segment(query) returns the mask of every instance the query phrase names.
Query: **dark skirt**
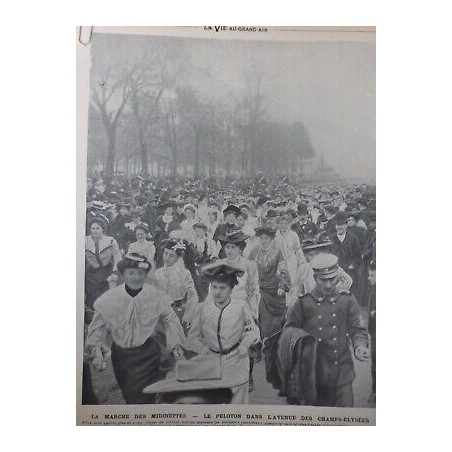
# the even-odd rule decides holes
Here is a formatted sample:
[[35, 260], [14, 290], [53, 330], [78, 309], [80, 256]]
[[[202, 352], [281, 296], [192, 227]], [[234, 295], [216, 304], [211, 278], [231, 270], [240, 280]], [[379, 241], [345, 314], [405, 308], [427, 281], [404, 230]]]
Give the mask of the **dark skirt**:
[[280, 330], [281, 330], [285, 322], [286, 305], [285, 300], [285, 296], [278, 296], [277, 292], [277, 288], [271, 289], [261, 287], [261, 299], [259, 305], [259, 326], [262, 338], [266, 338], [271, 336]]
[[113, 264], [109, 264], [98, 268], [88, 267], [85, 272], [85, 323], [90, 323], [93, 316], [93, 306], [95, 301], [105, 292], [109, 289], [108, 278], [112, 273], [113, 268]]
[[160, 348], [157, 342], [154, 338], [150, 337], [145, 343], [137, 347], [125, 348], [119, 346], [114, 342], [111, 349], [112, 353], [111, 357], [114, 373], [119, 386], [125, 399], [128, 404], [151, 404], [155, 403], [155, 395], [151, 394], [143, 394], [143, 389], [147, 386], [166, 377], [166, 373], [161, 371], [160, 366]]

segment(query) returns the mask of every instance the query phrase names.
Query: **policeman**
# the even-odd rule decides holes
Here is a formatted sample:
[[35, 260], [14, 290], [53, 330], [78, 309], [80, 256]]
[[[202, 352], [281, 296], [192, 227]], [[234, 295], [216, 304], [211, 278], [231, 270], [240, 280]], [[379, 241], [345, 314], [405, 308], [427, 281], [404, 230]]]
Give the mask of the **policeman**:
[[334, 254], [321, 253], [314, 257], [311, 263], [314, 275], [315, 286], [311, 294], [304, 295], [295, 302], [288, 312], [285, 328], [290, 327], [301, 328], [317, 339], [317, 348], [315, 370], [317, 399], [316, 406], [353, 407], [352, 383], [355, 377], [353, 361], [350, 350], [350, 342], [353, 347], [355, 357], [359, 360], [366, 361], [370, 358], [369, 343], [369, 336], [362, 319], [356, 298], [349, 292], [341, 292], [337, 289], [338, 269], [338, 259]]

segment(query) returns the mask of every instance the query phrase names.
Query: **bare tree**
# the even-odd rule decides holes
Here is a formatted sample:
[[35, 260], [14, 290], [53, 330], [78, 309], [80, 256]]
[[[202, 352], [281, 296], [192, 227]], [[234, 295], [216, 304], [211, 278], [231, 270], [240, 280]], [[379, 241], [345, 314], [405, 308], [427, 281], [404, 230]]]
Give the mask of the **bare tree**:
[[102, 81], [92, 87], [92, 94], [91, 101], [97, 108], [104, 126], [107, 138], [107, 159], [105, 169], [106, 179], [110, 179], [114, 173], [114, 166], [116, 154], [116, 134], [120, 118], [122, 114], [130, 95], [130, 74], [124, 73], [115, 80], [110, 67], [103, 72]]

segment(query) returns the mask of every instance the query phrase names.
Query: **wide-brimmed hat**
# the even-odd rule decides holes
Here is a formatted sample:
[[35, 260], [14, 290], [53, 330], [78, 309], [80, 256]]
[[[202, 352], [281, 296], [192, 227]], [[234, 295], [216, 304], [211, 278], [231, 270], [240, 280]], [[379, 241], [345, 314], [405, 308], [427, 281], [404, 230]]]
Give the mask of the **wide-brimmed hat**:
[[249, 236], [245, 234], [240, 230], [232, 230], [234, 231], [227, 232], [222, 235], [218, 237], [218, 240], [223, 243], [239, 243], [243, 242], [249, 238]]
[[225, 364], [220, 358], [220, 356], [210, 355], [198, 355], [188, 360], [180, 360], [176, 362], [175, 373], [173, 377], [162, 380], [148, 386], [143, 389], [143, 393], [161, 393], [210, 390], [215, 389], [233, 388], [244, 384], [249, 381], [249, 374], [245, 369], [230, 363]]
[[239, 266], [230, 263], [223, 260], [217, 260], [202, 267], [201, 272], [202, 276], [203, 276], [210, 280], [215, 279], [224, 279], [240, 277], [244, 275], [245, 269]]
[[261, 226], [263, 227], [258, 227], [254, 229], [255, 231], [255, 236], [259, 237], [259, 236], [264, 234], [269, 236], [270, 237], [275, 237], [276, 233], [276, 229], [269, 227]]
[[237, 216], [240, 215], [241, 211], [238, 207], [232, 204], [230, 204], [222, 211], [223, 215], [227, 215], [229, 213], [233, 213]]

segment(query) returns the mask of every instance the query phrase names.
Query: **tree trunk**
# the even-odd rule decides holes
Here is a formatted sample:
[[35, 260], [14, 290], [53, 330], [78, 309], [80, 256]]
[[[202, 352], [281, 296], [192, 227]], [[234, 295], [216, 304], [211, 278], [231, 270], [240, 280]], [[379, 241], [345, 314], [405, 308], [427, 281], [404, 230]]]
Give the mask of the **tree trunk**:
[[107, 134], [108, 140], [108, 150], [106, 168], [104, 168], [105, 172], [105, 176], [107, 180], [111, 180], [113, 176], [114, 172], [114, 167], [116, 148], [116, 133], [115, 129], [110, 129]]
[[200, 136], [199, 132], [195, 133], [194, 154], [194, 165], [193, 174], [195, 179], [198, 179], [200, 171], [199, 172], [200, 158]]
[[141, 128], [139, 128], [139, 136], [141, 156], [141, 169], [144, 173], [148, 173], [148, 153], [146, 145], [143, 137], [142, 134]]

